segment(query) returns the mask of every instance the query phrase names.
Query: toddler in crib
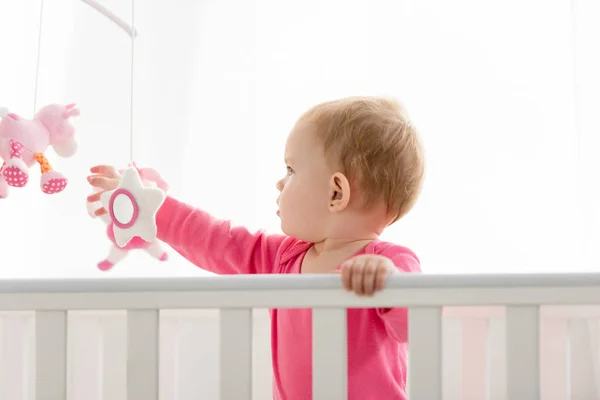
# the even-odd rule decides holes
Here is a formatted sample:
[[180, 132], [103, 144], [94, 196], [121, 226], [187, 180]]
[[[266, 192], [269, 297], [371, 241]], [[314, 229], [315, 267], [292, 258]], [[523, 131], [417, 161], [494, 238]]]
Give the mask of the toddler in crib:
[[[285, 148], [286, 174], [276, 185], [280, 193], [277, 201], [283, 234], [256, 233], [217, 218], [168, 196], [157, 214], [158, 237], [197, 266], [218, 274], [307, 273], [339, 273], [344, 287], [362, 296], [382, 289], [386, 276], [396, 273], [420, 272], [419, 259], [407, 248], [378, 239], [384, 228], [399, 220], [411, 209], [419, 194], [424, 174], [424, 156], [421, 142], [402, 107], [393, 100], [374, 97], [353, 97], [318, 104], [301, 116], [288, 137]], [[348, 399], [353, 400], [381, 400], [406, 399], [407, 325], [407, 308], [388, 309], [348, 309]], [[274, 400], [308, 400], [312, 398], [312, 333], [310, 309], [273, 309], [271, 313], [272, 358], [274, 375]], [[88, 179], [91, 185], [106, 190], [118, 187], [120, 176], [112, 166], [95, 166]], [[88, 196], [88, 201], [98, 201], [99, 194]], [[99, 216], [107, 211], [102, 209], [96, 212]]]

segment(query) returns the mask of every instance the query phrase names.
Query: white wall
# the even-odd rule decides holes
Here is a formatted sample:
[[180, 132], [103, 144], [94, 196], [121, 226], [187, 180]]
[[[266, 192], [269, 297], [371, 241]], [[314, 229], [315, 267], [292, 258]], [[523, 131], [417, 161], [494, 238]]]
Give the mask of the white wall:
[[[443, 386], [444, 400], [506, 400], [505, 318], [503, 307], [451, 307], [445, 309], [443, 324]], [[541, 400], [589, 400], [600, 399], [600, 324], [600, 307], [541, 307]], [[217, 310], [161, 311], [160, 342], [160, 400], [218, 400], [219, 372], [219, 319]], [[99, 312], [71, 312], [69, 318], [68, 341], [68, 400], [126, 400], [126, 326], [125, 313], [117, 311]], [[34, 318], [32, 313], [0, 313], [0, 399], [33, 400], [34, 364], [35, 349], [33, 339]], [[269, 317], [266, 310], [255, 310], [253, 332], [253, 399], [260, 400], [271, 399], [271, 374]]]
[[[383, 237], [411, 247], [420, 255], [425, 272], [491, 272], [599, 270], [600, 256], [596, 250], [600, 235], [598, 175], [600, 163], [595, 150], [599, 148], [600, 64], [600, 5], [594, 0], [531, 0], [527, 1], [433, 0], [322, 1], [284, 2], [273, 0], [237, 1], [152, 0], [135, 2], [135, 24], [139, 32], [135, 47], [133, 155], [139, 163], [156, 167], [172, 183], [174, 195], [236, 222], [277, 231], [274, 182], [284, 171], [281, 146], [297, 115], [317, 101], [354, 94], [382, 94], [398, 96], [407, 105], [422, 133], [428, 153], [428, 177], [420, 203], [406, 219], [388, 230]], [[76, 120], [81, 149], [74, 159], [62, 160], [50, 151], [51, 161], [72, 180], [69, 187], [58, 196], [45, 196], [36, 188], [36, 170], [29, 186], [0, 203], [0, 277], [144, 276], [195, 275], [203, 273], [176, 256], [164, 265], [142, 254], [132, 256], [107, 275], [94, 268], [109, 249], [102, 224], [87, 217], [84, 200], [89, 190], [85, 178], [89, 167], [97, 163], [126, 164], [129, 160], [131, 42], [125, 33], [79, 0], [44, 1], [37, 104], [77, 101], [83, 114]], [[4, 38], [0, 62], [0, 104], [29, 117], [33, 112], [39, 0], [13, 0], [0, 3], [0, 36]], [[131, 1], [106, 0], [102, 2], [127, 20], [131, 20]]]

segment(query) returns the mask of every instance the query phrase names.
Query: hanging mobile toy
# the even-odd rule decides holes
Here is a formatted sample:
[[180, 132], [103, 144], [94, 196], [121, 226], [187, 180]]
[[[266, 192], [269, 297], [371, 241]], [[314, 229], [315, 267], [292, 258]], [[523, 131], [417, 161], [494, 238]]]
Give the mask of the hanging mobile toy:
[[[101, 193], [100, 204], [109, 212], [102, 217], [107, 224], [107, 236], [113, 242], [113, 246], [108, 257], [97, 265], [99, 269], [105, 271], [109, 270], [127, 254], [131, 249], [142, 249], [161, 261], [165, 261], [168, 257], [157, 237], [156, 214], [166, 198], [167, 185], [157, 172], [149, 168], [138, 168], [133, 160], [133, 101], [134, 41], [136, 34], [134, 26], [134, 0], [132, 0], [132, 27], [127, 26], [123, 21], [119, 22], [107, 12], [103, 13], [128, 32], [131, 36], [131, 70], [130, 105], [131, 109], [130, 128], [130, 157], [131, 161], [128, 168], [120, 172], [122, 176], [118, 189]], [[88, 204], [88, 212], [91, 216], [95, 216], [94, 212], [98, 205]], [[91, 0], [81, 0], [100, 10], [98, 4]]]
[[[60, 172], [53, 170], [45, 154], [48, 147], [52, 146], [58, 155], [64, 157], [72, 157], [78, 148], [74, 136], [76, 131], [70, 122], [70, 118], [81, 114], [75, 105], [50, 104], [40, 109], [31, 120], [23, 118], [5, 108], [0, 108], [0, 175], [0, 200], [9, 196], [9, 187], [25, 187], [30, 179], [29, 170], [36, 162], [40, 165], [41, 175], [40, 189], [47, 194], [55, 194], [63, 191], [67, 185], [68, 181]], [[137, 32], [114, 13], [95, 0], [81, 0], [108, 18], [128, 33], [132, 38], [136, 36]], [[36, 87], [34, 95], [34, 114], [37, 107], [37, 86], [39, 71], [39, 53], [36, 68]], [[38, 54], [40, 44], [38, 41]]]
[[48, 147], [52, 146], [58, 155], [64, 157], [71, 157], [77, 151], [77, 144], [74, 137], [75, 130], [69, 119], [80, 114], [79, 110], [72, 104], [66, 105], [52, 104], [41, 108], [32, 120], [25, 119], [13, 113], [8, 113], [6, 109], [2, 109], [0, 124], [0, 157], [3, 161], [0, 171], [0, 199], [8, 197], [9, 193], [9, 187], [24, 187], [30, 181], [29, 168], [37, 162], [40, 166], [41, 174], [40, 189], [47, 194], [55, 194], [64, 190], [68, 181], [60, 172], [53, 170], [45, 154]]
[[131, 26], [130, 26], [113, 12], [112, 11], [95, 0], [81, 0], [85, 3], [94, 9], [102, 14], [117, 25], [127, 33], [130, 37], [134, 37], [137, 35], [137, 31]]
[[[99, 217], [107, 224], [107, 236], [113, 245], [107, 257], [97, 264], [99, 269], [105, 271], [110, 269], [120, 261], [132, 250], [144, 250], [153, 257], [161, 261], [166, 261], [169, 257], [162, 244], [156, 237], [156, 227], [153, 223], [156, 211], [164, 200], [164, 194], [168, 189], [168, 185], [155, 170], [148, 168], [139, 168], [134, 164], [129, 166], [137, 172], [120, 170], [119, 173], [124, 176], [118, 189], [105, 193], [99, 202], [87, 203], [88, 213], [92, 218], [97, 218], [95, 211], [103, 207], [110, 212]], [[95, 194], [102, 189], [95, 188]], [[146, 190], [149, 188], [158, 188], [158, 190]]]

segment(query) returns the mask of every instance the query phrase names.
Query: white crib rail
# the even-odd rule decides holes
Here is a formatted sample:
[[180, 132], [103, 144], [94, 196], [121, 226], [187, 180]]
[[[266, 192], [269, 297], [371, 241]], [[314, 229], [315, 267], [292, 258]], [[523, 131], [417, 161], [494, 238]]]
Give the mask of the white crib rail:
[[223, 400], [252, 399], [252, 323], [251, 312], [253, 308], [313, 308], [313, 362], [314, 374], [313, 391], [315, 400], [347, 399], [346, 354], [346, 308], [409, 306], [409, 390], [411, 399], [442, 399], [442, 306], [507, 306], [506, 314], [507, 400], [540, 399], [539, 331], [540, 305], [556, 305], [600, 304], [600, 274], [553, 274], [549, 275], [447, 276], [407, 275], [391, 277], [385, 290], [370, 298], [362, 298], [343, 291], [337, 276], [244, 276], [191, 279], [160, 279], [13, 281], [0, 282], [0, 311], [35, 310], [35, 393], [38, 400], [66, 400], [67, 310], [127, 310], [127, 392], [129, 400], [159, 400], [159, 309], [221, 308], [221, 370], [220, 393]]

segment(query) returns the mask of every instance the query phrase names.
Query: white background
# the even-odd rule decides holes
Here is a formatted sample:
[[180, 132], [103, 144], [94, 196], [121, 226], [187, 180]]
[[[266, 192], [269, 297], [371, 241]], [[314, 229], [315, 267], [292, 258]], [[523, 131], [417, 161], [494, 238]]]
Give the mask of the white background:
[[[157, 168], [172, 185], [172, 195], [220, 216], [254, 228], [280, 229], [275, 214], [275, 181], [286, 171], [282, 161], [284, 140], [298, 115], [317, 102], [347, 95], [394, 95], [405, 103], [422, 134], [427, 151], [428, 173], [422, 197], [411, 214], [384, 233], [384, 238], [415, 249], [427, 273], [600, 271], [600, 159], [596, 156], [600, 145], [600, 8], [596, 0], [361, 0], [255, 0], [138, 0], [134, 7], [136, 28], [133, 127], [133, 151], [136, 162]], [[109, 246], [102, 223], [87, 216], [84, 199], [90, 191], [85, 179], [90, 165], [110, 162], [122, 167], [129, 163], [131, 40], [123, 31], [79, 0], [48, 0], [44, 3], [37, 107], [53, 102], [77, 102], [82, 114], [76, 121], [80, 150], [73, 159], [61, 159], [49, 150], [50, 161], [71, 180], [65, 192], [51, 197], [40, 192], [36, 169], [27, 188], [13, 190], [9, 199], [0, 202], [0, 277], [97, 277], [198, 275], [204, 273], [174, 254], [168, 262], [162, 264], [143, 253], [132, 254], [108, 274], [97, 271], [95, 264], [106, 256]], [[34, 107], [40, 0], [0, 0], [0, 105], [31, 118]], [[102, 1], [127, 21], [131, 19], [131, 1], [106, 0]]]

